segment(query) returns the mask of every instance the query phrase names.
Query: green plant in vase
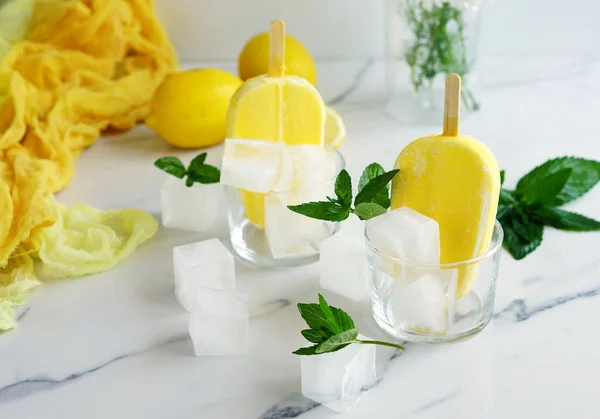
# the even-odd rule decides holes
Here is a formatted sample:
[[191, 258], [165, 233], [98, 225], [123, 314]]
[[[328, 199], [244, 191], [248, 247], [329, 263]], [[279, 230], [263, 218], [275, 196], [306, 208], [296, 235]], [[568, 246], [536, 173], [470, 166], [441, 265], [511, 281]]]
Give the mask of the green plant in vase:
[[412, 39], [407, 46], [405, 59], [410, 69], [411, 81], [414, 91], [418, 93], [432, 84], [435, 77], [439, 75], [457, 74], [463, 79], [462, 92], [462, 100], [466, 110], [475, 111], [479, 109], [479, 104], [464, 82], [466, 75], [470, 73], [471, 69], [467, 50], [464, 12], [445, 1], [439, 4], [422, 0], [406, 0], [401, 3], [404, 8], [404, 13], [408, 27], [412, 35]]

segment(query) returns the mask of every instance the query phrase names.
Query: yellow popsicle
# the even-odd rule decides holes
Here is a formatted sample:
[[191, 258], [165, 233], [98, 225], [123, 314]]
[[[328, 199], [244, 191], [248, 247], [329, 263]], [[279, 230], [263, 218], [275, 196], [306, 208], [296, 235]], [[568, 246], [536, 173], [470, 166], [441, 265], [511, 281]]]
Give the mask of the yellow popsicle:
[[[440, 228], [440, 263], [449, 263], [467, 260], [484, 253], [490, 245], [498, 205], [500, 186], [500, 178], [498, 165], [494, 156], [487, 146], [472, 137], [459, 134], [460, 79], [458, 75], [450, 74], [446, 82], [446, 96], [444, 116], [444, 129], [442, 134], [419, 138], [408, 145], [400, 154], [394, 167], [401, 170], [393, 181], [391, 204], [393, 209], [406, 206], [437, 221]], [[460, 298], [468, 293], [475, 279], [476, 270], [467, 268], [459, 271], [457, 297]]]
[[[280, 142], [288, 144], [323, 145], [326, 114], [325, 104], [318, 91], [306, 80], [297, 76], [288, 76], [284, 75], [285, 27], [283, 21], [274, 21], [271, 26], [271, 37], [269, 74], [260, 76], [247, 80], [233, 96], [228, 112], [227, 123], [227, 137]], [[264, 228], [264, 194], [242, 191], [242, 197], [248, 219], [257, 227]]]

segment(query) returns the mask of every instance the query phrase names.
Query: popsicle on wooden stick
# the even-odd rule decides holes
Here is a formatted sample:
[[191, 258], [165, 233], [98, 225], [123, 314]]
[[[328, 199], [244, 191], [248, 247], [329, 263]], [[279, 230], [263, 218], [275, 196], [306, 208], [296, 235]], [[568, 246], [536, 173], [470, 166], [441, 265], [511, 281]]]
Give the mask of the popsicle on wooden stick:
[[[285, 24], [281, 21], [277, 20], [271, 23], [271, 34], [269, 73], [247, 80], [232, 98], [228, 114], [227, 138], [250, 139], [282, 143], [290, 145], [323, 145], [326, 114], [325, 104], [318, 91], [306, 80], [300, 77], [285, 74]], [[257, 227], [264, 228], [264, 195], [259, 193], [243, 191], [243, 198], [247, 218]]]
[[[446, 81], [446, 91], [442, 134], [419, 138], [408, 145], [400, 154], [394, 167], [401, 170], [392, 183], [392, 209], [405, 206], [438, 221], [440, 230], [440, 263], [449, 263], [467, 260], [484, 253], [490, 245], [498, 204], [500, 187], [500, 177], [498, 165], [494, 156], [487, 146], [472, 137], [459, 134], [461, 79], [457, 74], [450, 74]], [[465, 268], [459, 272], [457, 297], [460, 298], [469, 292], [475, 277], [473, 270]]]

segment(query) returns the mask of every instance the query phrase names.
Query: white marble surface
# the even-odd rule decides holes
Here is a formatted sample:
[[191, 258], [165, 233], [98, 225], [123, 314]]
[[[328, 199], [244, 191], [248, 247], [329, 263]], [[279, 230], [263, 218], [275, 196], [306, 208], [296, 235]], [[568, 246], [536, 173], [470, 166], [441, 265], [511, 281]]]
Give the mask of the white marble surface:
[[[303, 324], [294, 304], [316, 299], [318, 264], [286, 270], [267, 270], [238, 265], [238, 283], [249, 292], [252, 314], [249, 356], [196, 358], [187, 332], [187, 315], [173, 297], [171, 247], [207, 238], [202, 234], [160, 229], [156, 237], [114, 270], [98, 275], [48, 284], [35, 291], [21, 315], [19, 329], [0, 335], [0, 418], [88, 418], [177, 418], [188, 419], [363, 418], [375, 413], [379, 419], [459, 419], [599, 418], [596, 396], [600, 359], [597, 354], [600, 336], [596, 321], [600, 314], [600, 233], [575, 234], [547, 230], [542, 247], [521, 263], [503, 254], [494, 322], [476, 338], [461, 343], [439, 347], [408, 345], [405, 353], [379, 352], [381, 382], [352, 410], [340, 416], [299, 396], [300, 359], [290, 352], [305, 344], [300, 334]], [[508, 187], [533, 166], [555, 156], [572, 155], [600, 159], [598, 112], [600, 105], [600, 54], [565, 55], [512, 55], [483, 57], [484, 91], [480, 94], [483, 110], [464, 121], [463, 130], [487, 142], [506, 171]], [[72, 185], [58, 197], [66, 203], [84, 202], [103, 209], [140, 206], [159, 217], [159, 187], [166, 176], [151, 165], [158, 156], [176, 153], [144, 126], [125, 134], [104, 138], [81, 156]], [[435, 127], [404, 127], [390, 120], [381, 112], [382, 68], [379, 62], [347, 62], [321, 63], [321, 85], [327, 100], [333, 100], [348, 124], [348, 140], [341, 148], [355, 177], [366, 164], [376, 160], [389, 168], [402, 147], [419, 135], [439, 130]], [[331, 303], [349, 309], [364, 330], [374, 331], [368, 308], [331, 296]], [[570, 207], [600, 219], [600, 187]], [[228, 233], [223, 219], [212, 234], [225, 239]], [[209, 162], [218, 163], [220, 146], [209, 151]], [[188, 160], [194, 152], [176, 152]]]

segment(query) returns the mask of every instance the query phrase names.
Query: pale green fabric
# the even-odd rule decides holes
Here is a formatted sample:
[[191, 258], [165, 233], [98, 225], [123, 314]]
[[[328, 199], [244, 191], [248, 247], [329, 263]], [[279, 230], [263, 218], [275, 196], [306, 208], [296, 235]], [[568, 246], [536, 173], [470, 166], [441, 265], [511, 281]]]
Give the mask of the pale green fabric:
[[52, 226], [44, 230], [40, 236], [40, 246], [37, 256], [42, 262], [40, 269], [40, 279], [58, 279], [83, 276], [108, 270], [127, 257], [138, 247], [154, 235], [158, 227], [158, 223], [150, 214], [138, 209], [129, 209], [110, 211], [101, 211], [86, 205], [78, 204], [69, 208], [58, 203], [60, 215], [58, 221]]
[[27, 35], [32, 17], [33, 7], [36, 0], [0, 0], [0, 62], [13, 45], [13, 44], [24, 39]]

